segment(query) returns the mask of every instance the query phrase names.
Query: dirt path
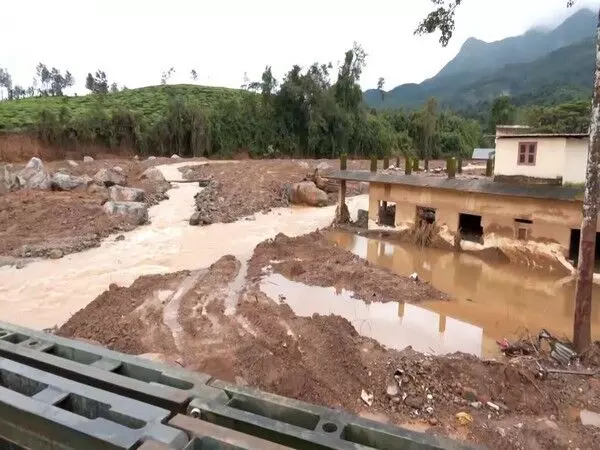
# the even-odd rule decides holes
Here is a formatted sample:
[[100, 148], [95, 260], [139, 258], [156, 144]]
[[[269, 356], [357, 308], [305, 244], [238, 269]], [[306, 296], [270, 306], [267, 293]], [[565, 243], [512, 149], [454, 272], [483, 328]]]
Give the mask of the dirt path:
[[[169, 199], [149, 209], [150, 224], [125, 233], [123, 240], [105, 239], [99, 247], [68, 255], [58, 260], [45, 260], [32, 263], [21, 269], [13, 267], [0, 267], [0, 313], [4, 320], [35, 328], [47, 328], [64, 322], [75, 312], [86, 305], [113, 282], [126, 287], [141, 275], [163, 273], [206, 267], [225, 254], [248, 255], [258, 243], [281, 232], [294, 236], [328, 226], [334, 216], [334, 207], [318, 208], [287, 208], [275, 209], [267, 214], [257, 214], [254, 221], [241, 221], [228, 224], [216, 224], [205, 227], [190, 227], [187, 222], [193, 210], [194, 195], [200, 188], [192, 183], [177, 183], [168, 193]], [[191, 163], [187, 162], [158, 166], [167, 179], [182, 179], [178, 168]], [[355, 214], [358, 207], [366, 208], [367, 196], [359, 196], [350, 200], [349, 205]]]

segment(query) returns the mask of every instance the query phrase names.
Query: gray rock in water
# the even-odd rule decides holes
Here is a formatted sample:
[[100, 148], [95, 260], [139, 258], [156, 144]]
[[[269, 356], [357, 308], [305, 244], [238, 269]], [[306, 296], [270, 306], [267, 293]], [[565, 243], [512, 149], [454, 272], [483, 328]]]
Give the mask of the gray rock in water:
[[37, 189], [46, 190], [51, 188], [52, 184], [52, 178], [50, 174], [45, 171], [42, 160], [34, 156], [28, 163], [25, 168], [18, 173], [19, 181], [22, 186], [29, 189]]
[[152, 160], [154, 160], [157, 158], [154, 156], [150, 156], [146, 159], [150, 161]]
[[86, 163], [93, 162], [94, 160], [95, 159], [89, 156], [84, 156], [83, 158], [83, 162]]
[[52, 259], [59, 259], [63, 257], [64, 255], [63, 251], [59, 249], [51, 249], [48, 253], [48, 257]]
[[328, 201], [327, 193], [317, 188], [314, 182], [303, 181], [292, 185], [289, 191], [290, 202], [294, 204], [303, 204], [311, 206], [325, 206]]
[[174, 153], [171, 157], [171, 159], [181, 159], [181, 157], [179, 155], [175, 154]]
[[108, 187], [115, 185], [127, 185], [127, 177], [123, 174], [117, 171], [107, 168], [103, 168], [98, 171], [94, 176], [94, 182], [101, 185]]
[[90, 185], [93, 181], [90, 177], [86, 175], [82, 176], [75, 176], [63, 173], [56, 173], [52, 175], [51, 181], [53, 190], [67, 191]]
[[143, 202], [145, 199], [145, 191], [141, 189], [134, 188], [130, 188], [117, 185], [114, 185], [109, 188], [109, 196], [110, 200], [120, 202]]
[[202, 212], [201, 211], [197, 211], [192, 214], [192, 215], [189, 220], [189, 224], [193, 226], [202, 225], [208, 225], [212, 223], [212, 220], [208, 217]]
[[0, 166], [0, 194], [4, 194], [10, 192], [15, 191], [21, 188], [21, 184], [19, 178], [16, 173], [12, 173], [10, 166]]
[[77, 167], [79, 164], [76, 162], [72, 160], [68, 160], [66, 161], [69, 166], [73, 167]]
[[148, 220], [148, 208], [145, 203], [137, 202], [121, 202], [109, 201], [103, 204], [104, 209], [108, 214], [115, 215], [120, 215], [128, 217], [134, 220], [137, 225], [145, 224]]

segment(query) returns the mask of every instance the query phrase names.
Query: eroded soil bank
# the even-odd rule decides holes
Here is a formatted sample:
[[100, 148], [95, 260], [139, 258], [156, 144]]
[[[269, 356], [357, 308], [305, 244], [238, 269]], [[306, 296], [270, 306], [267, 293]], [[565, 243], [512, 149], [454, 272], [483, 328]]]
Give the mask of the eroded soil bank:
[[[483, 444], [491, 448], [597, 448], [600, 443], [600, 429], [580, 425], [579, 409], [600, 410], [600, 383], [596, 377], [553, 375], [544, 380], [535, 379], [536, 365], [531, 359], [521, 358], [508, 362], [486, 361], [468, 355], [428, 356], [409, 349], [398, 351], [384, 348], [375, 340], [362, 336], [348, 320], [334, 315], [297, 316], [286, 302], [285, 292], [277, 298], [270, 298], [261, 289], [261, 283], [271, 274], [276, 273], [292, 280], [349, 291], [373, 304], [403, 300], [408, 304], [444, 296], [426, 283], [421, 283], [374, 266], [330, 242], [320, 232], [294, 238], [280, 235], [257, 246], [247, 265], [234, 256], [224, 256], [206, 269], [140, 277], [130, 288], [112, 286], [62, 326], [58, 332], [65, 336], [90, 339], [117, 350], [135, 354], [158, 354], [161, 359], [241, 384], [247, 384], [267, 391], [332, 407], [417, 429]], [[473, 420], [464, 426], [457, 421], [456, 413], [467, 412]], [[374, 396], [371, 406], [361, 399], [362, 390]], [[226, 312], [233, 292], [234, 310]], [[237, 285], [241, 274], [243, 283], [240, 289]]]
[[[23, 189], [0, 195], [0, 256], [16, 258], [33, 257], [58, 257], [100, 245], [101, 240], [112, 234], [117, 234], [134, 229], [136, 225], [132, 219], [122, 216], [109, 216], [101, 206], [107, 199], [107, 189], [101, 189], [95, 185], [70, 191], [36, 190]], [[127, 178], [126, 186], [145, 190], [145, 203], [151, 206], [167, 198], [164, 193], [171, 187], [163, 181], [142, 177], [145, 170], [160, 164], [169, 164], [176, 161], [169, 158], [160, 158], [139, 162], [132, 159], [107, 159], [88, 162], [78, 161], [62, 161], [44, 162], [44, 169], [49, 172], [92, 177], [100, 170], [117, 168]], [[10, 170], [17, 171], [23, 168], [25, 164], [14, 164]]]

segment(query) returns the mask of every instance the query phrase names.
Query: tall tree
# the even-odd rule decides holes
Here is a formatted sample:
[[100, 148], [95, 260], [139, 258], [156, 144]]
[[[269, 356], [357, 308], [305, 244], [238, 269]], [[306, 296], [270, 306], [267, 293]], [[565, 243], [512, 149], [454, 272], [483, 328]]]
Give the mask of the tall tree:
[[113, 93], [117, 93], [119, 90], [118, 86], [116, 82], [113, 82], [110, 87], [110, 92]]
[[512, 104], [509, 96], [502, 96], [495, 99], [491, 108], [488, 129], [489, 133], [495, 133], [496, 125], [510, 125], [514, 122], [516, 110]]
[[[596, 233], [598, 222], [600, 195], [599, 167], [600, 163], [600, 7], [598, 12], [594, 82], [591, 117], [589, 132], [589, 144], [583, 205], [583, 216], [580, 237], [580, 245], [577, 272], [573, 334], [573, 341], [577, 351], [582, 352], [591, 344], [591, 314], [593, 275], [595, 259]], [[457, 7], [461, 4], [462, 0], [431, 0], [438, 7], [427, 16], [418, 26], [415, 33], [420, 34], [432, 33], [439, 29], [441, 35], [440, 41], [444, 46], [448, 43], [452, 36], [455, 26], [454, 18]], [[572, 7], [576, 0], [567, 0], [567, 7]]]
[[49, 91], [49, 85], [52, 81], [51, 74], [46, 65], [40, 62], [36, 67], [36, 73], [37, 83], [40, 87], [39, 86], [39, 91], [40, 95], [48, 95]]
[[197, 81], [198, 75], [197, 76], [197, 71], [194, 69], [192, 69], [190, 73], [191, 77], [193, 81]]
[[[9, 73], [6, 69], [0, 67], [0, 88], [4, 88], [6, 91], [6, 97], [11, 100], [12, 94], [12, 79]], [[0, 100], [4, 98], [4, 94], [2, 90], [0, 90]]]
[[385, 96], [384, 86], [385, 84], [385, 79], [382, 77], [381, 76], [378, 80], [377, 85], [377, 89], [379, 93], [381, 98], [381, 102], [383, 103]]
[[174, 67], [170, 67], [167, 71], [161, 73], [161, 83], [162, 85], [166, 85], [169, 80], [175, 72], [175, 68]]

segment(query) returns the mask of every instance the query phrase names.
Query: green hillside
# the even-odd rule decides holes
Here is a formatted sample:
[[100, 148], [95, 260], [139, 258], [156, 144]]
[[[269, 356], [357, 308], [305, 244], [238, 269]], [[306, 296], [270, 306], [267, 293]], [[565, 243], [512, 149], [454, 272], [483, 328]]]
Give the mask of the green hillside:
[[170, 98], [180, 98], [209, 110], [221, 102], [244, 95], [245, 91], [234, 89], [193, 85], [159, 85], [121, 91], [117, 93], [101, 95], [69, 96], [53, 97], [34, 97], [17, 100], [0, 102], [0, 130], [10, 131], [29, 128], [38, 124], [40, 120], [40, 112], [45, 111], [51, 111], [58, 115], [65, 107], [69, 116], [76, 118], [87, 114], [94, 109], [100, 107], [107, 110], [122, 109], [130, 111], [137, 115], [147, 123], [155, 123], [164, 115]]

